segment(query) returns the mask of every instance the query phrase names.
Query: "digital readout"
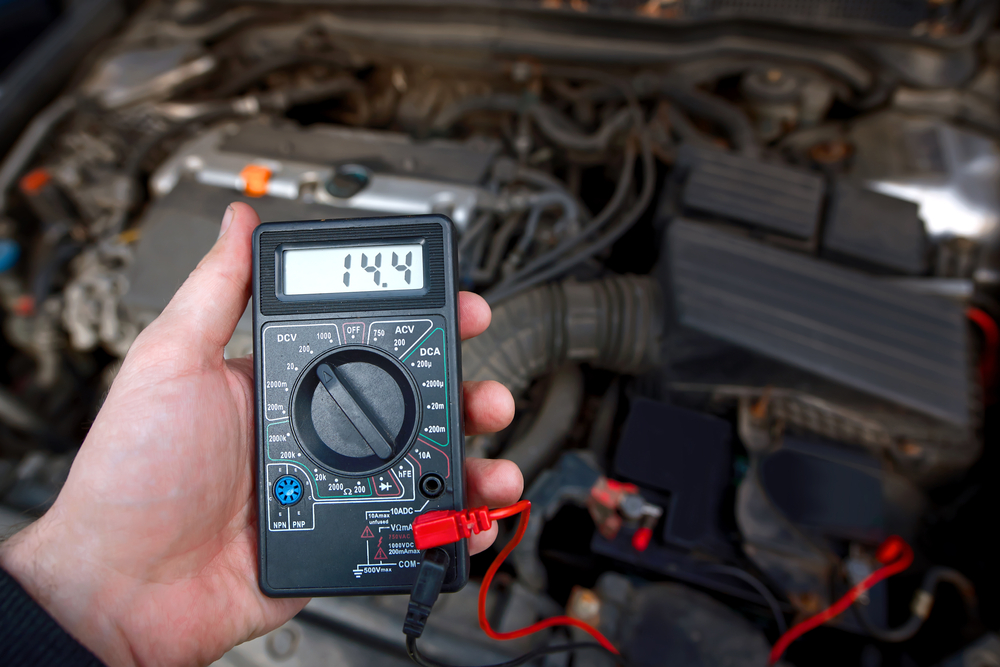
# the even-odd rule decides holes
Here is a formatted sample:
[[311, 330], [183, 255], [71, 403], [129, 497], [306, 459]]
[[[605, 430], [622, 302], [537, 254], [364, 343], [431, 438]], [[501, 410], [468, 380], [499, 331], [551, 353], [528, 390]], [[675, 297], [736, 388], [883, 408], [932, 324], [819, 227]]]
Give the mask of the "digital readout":
[[424, 287], [423, 248], [421, 244], [389, 245], [289, 249], [282, 252], [283, 279], [283, 292], [287, 295], [317, 295], [409, 290], [418, 290]]

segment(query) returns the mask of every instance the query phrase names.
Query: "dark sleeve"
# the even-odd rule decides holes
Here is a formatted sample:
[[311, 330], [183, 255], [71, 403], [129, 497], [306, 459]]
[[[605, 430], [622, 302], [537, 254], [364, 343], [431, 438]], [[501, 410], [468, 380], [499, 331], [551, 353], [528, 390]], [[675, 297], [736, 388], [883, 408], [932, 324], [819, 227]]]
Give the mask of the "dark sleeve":
[[0, 664], [10, 667], [103, 667], [103, 663], [70, 635], [39, 605], [31, 598], [15, 579], [0, 568]]

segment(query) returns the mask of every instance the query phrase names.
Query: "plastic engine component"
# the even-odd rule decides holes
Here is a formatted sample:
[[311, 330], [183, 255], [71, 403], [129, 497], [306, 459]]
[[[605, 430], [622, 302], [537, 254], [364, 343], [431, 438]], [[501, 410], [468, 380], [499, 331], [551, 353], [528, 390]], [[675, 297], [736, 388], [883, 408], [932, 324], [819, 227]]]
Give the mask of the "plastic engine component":
[[682, 324], [868, 393], [962, 426], [971, 422], [972, 386], [969, 369], [967, 324], [961, 304], [933, 296], [920, 294], [860, 272], [836, 266], [797, 253], [781, 250], [705, 224], [676, 219], [669, 231], [670, 272], [677, 313]]
[[727, 422], [709, 415], [643, 398], [633, 399], [615, 457], [614, 467], [616, 474], [642, 486], [669, 494], [670, 504], [663, 530], [665, 542], [687, 548], [700, 547], [707, 551], [720, 542], [725, 541], [717, 527], [724, 490], [731, 474], [729, 445], [731, 428]]
[[765, 163], [754, 159], [710, 149], [683, 148], [678, 157], [678, 166], [690, 165], [681, 200], [686, 209], [802, 239], [812, 238], [817, 230], [824, 193], [824, 181], [819, 175], [803, 170], [787, 166]]
[[822, 251], [832, 257], [854, 260], [864, 264], [909, 274], [919, 274], [925, 271], [928, 245], [924, 224], [918, 216], [919, 206], [915, 203], [878, 193], [849, 182], [841, 181], [834, 186], [823, 232]]

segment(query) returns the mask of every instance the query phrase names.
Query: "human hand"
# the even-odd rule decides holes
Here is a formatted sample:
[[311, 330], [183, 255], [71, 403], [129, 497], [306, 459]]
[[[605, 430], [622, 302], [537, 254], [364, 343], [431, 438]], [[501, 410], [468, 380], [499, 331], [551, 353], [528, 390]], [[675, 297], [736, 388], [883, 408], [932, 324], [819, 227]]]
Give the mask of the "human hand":
[[[249, 299], [251, 272], [251, 233], [260, 220], [248, 205], [236, 203], [227, 210], [218, 241], [161, 314], [134, 342], [51, 510], [0, 548], [0, 564], [67, 630], [108, 665], [210, 663], [238, 643], [264, 634], [298, 613], [307, 600], [266, 598], [257, 586], [256, 495], [254, 485], [253, 367], [250, 358], [224, 360], [223, 351]], [[503, 506], [517, 501], [523, 488], [520, 473], [510, 461], [467, 460], [468, 505]], [[495, 382], [465, 383], [466, 433], [493, 432], [506, 426], [513, 416], [513, 400], [506, 388]], [[477, 295], [462, 293], [459, 300], [462, 338], [478, 335], [490, 324], [489, 306]], [[495, 537], [495, 528], [472, 539], [472, 553], [486, 549]]]

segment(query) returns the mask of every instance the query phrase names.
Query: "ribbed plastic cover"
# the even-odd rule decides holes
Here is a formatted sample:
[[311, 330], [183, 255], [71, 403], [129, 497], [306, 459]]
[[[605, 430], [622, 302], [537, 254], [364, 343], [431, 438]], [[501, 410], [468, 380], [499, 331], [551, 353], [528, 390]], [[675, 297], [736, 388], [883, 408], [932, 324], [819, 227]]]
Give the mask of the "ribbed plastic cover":
[[967, 328], [963, 308], [958, 303], [910, 291], [866, 274], [840, 267], [797, 253], [781, 250], [705, 224], [676, 219], [669, 229], [669, 253], [675, 304], [682, 324], [880, 397], [963, 426], [970, 420], [970, 389]]
[[824, 195], [824, 181], [819, 175], [805, 170], [787, 166], [767, 163], [717, 150], [699, 150], [690, 154], [693, 163], [682, 193], [682, 201], [685, 208], [803, 239], [811, 238], [816, 231]]

